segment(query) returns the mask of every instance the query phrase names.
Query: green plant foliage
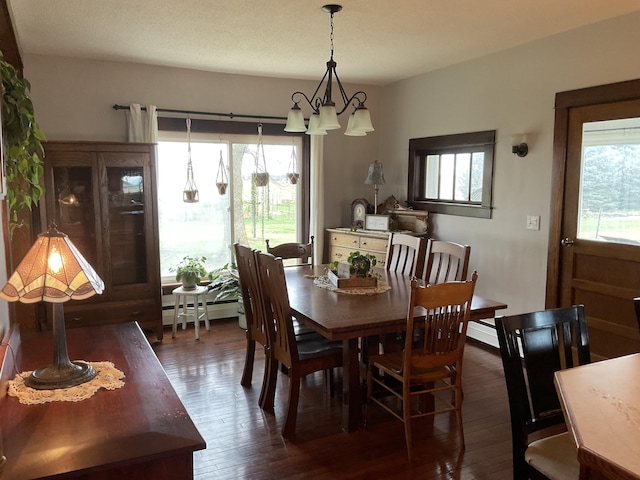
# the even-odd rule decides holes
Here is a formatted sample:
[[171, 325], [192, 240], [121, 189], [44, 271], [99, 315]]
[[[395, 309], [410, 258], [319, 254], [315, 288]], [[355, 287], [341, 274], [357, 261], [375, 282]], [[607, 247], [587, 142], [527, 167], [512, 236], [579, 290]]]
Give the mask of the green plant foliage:
[[0, 74], [2, 81], [2, 99], [1, 106], [5, 171], [7, 183], [7, 201], [9, 210], [10, 232], [25, 225], [22, 219], [19, 223], [17, 213], [26, 207], [30, 210], [35, 206], [46, 191], [40, 182], [44, 172], [42, 161], [44, 154], [42, 143], [46, 138], [35, 120], [33, 104], [29, 96], [30, 83], [18, 73], [12, 65], [5, 61], [0, 51]]
[[208, 274], [211, 281], [211, 283], [208, 287], [209, 291], [217, 292], [212, 303], [228, 300], [237, 300], [241, 294], [241, 289], [237, 267], [234, 263], [228, 263], [223, 266], [214, 270]]
[[198, 284], [207, 274], [205, 267], [206, 257], [196, 257], [186, 256], [174, 267], [170, 268], [170, 271], [176, 271], [176, 281], [183, 281], [190, 283]]

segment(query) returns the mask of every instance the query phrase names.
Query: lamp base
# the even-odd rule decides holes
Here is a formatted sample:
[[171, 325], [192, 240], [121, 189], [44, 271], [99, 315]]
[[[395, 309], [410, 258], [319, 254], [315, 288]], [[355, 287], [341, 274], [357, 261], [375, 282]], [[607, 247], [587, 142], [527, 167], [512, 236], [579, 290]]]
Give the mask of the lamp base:
[[82, 362], [69, 362], [62, 365], [56, 365], [52, 364], [35, 370], [25, 380], [25, 385], [31, 388], [39, 390], [48, 390], [69, 388], [89, 381], [96, 376], [96, 372], [90, 364]]

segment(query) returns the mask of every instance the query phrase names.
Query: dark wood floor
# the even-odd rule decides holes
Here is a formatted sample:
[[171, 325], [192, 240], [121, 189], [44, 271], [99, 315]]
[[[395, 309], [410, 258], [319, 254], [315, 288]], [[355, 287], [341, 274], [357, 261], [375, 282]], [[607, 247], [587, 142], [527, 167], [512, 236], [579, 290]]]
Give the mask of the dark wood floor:
[[194, 454], [195, 478], [200, 480], [241, 478], [252, 479], [346, 478], [389, 479], [402, 478], [476, 480], [512, 479], [510, 428], [507, 397], [499, 354], [470, 341], [466, 349], [463, 377], [464, 398], [463, 411], [466, 450], [462, 453], [454, 418], [446, 414], [438, 416], [432, 424], [425, 418], [414, 422], [414, 460], [409, 462], [406, 456], [403, 425], [380, 409], [374, 409], [369, 427], [351, 434], [342, 433], [340, 395], [329, 397], [323, 389], [322, 374], [310, 375], [302, 385], [295, 439], [285, 441], [280, 434], [286, 406], [288, 379], [283, 375], [279, 376], [275, 415], [263, 412], [257, 405], [264, 363], [262, 351], [257, 351], [253, 385], [250, 389], [241, 387], [240, 380], [244, 364], [245, 337], [236, 320], [219, 320], [212, 323], [210, 333], [201, 328], [199, 341], [194, 340], [193, 324], [172, 340], [170, 330], [166, 330], [163, 343], [153, 346], [173, 385], [207, 444], [207, 449]]

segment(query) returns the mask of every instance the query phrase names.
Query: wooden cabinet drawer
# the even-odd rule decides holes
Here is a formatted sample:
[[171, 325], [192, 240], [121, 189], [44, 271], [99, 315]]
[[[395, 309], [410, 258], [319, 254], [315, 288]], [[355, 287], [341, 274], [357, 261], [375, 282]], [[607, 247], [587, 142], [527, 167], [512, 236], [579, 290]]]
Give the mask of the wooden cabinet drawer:
[[381, 252], [385, 252], [385, 256], [387, 251], [388, 243], [388, 238], [378, 238], [364, 237], [360, 237], [360, 248], [366, 250], [376, 251]]
[[333, 246], [340, 246], [352, 249], [350, 251], [356, 250], [360, 248], [358, 236], [351, 235], [344, 233], [331, 233], [330, 244]]
[[330, 255], [329, 262], [338, 261], [347, 261], [348, 258], [353, 249], [349, 248], [331, 245], [330, 250]]
[[65, 321], [66, 327], [70, 328], [84, 326], [90, 326], [119, 323], [124, 323], [136, 321], [142, 326], [149, 328], [154, 328], [161, 313], [154, 301], [139, 301], [137, 302], [109, 302], [98, 305], [83, 305], [73, 306], [71, 302], [67, 302], [64, 307]]

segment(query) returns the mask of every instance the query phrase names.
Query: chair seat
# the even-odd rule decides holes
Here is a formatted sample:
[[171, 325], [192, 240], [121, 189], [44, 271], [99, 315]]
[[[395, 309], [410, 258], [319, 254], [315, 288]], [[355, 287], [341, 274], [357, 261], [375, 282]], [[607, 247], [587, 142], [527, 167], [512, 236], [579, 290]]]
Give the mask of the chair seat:
[[[370, 356], [370, 361], [374, 366], [383, 370], [401, 381], [402, 377], [403, 352], [395, 352], [387, 354]], [[427, 369], [422, 369], [412, 368], [410, 383], [423, 383], [442, 380], [455, 374], [455, 369], [451, 366], [444, 366]]]
[[312, 328], [307, 325], [303, 323], [301, 323], [294, 318], [292, 321], [293, 322], [294, 334], [297, 336], [304, 336], [304, 335], [316, 333]]
[[540, 472], [547, 476], [550, 480], [578, 479], [580, 468], [577, 458], [577, 449], [569, 432], [559, 434], [532, 442], [525, 451], [525, 458], [526, 462]]
[[303, 335], [301, 340], [297, 341], [297, 347], [300, 360], [304, 360], [316, 356], [324, 356], [332, 354], [342, 355], [342, 342], [330, 341], [320, 335], [320, 334], [315, 333], [313, 334]]

